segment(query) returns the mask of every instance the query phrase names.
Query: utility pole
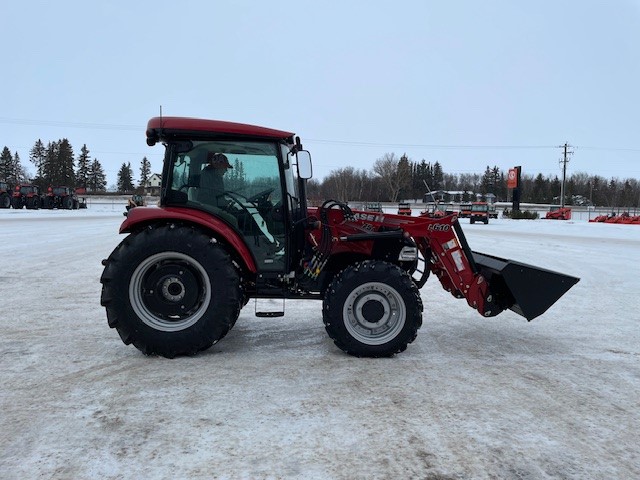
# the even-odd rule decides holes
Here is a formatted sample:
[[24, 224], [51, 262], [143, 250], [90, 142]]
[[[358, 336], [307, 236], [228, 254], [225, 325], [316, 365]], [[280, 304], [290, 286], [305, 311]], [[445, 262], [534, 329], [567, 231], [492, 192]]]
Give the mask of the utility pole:
[[565, 204], [565, 188], [566, 174], [567, 164], [569, 161], [569, 155], [573, 154], [573, 151], [568, 150], [570, 146], [566, 141], [564, 145], [559, 147], [564, 149], [564, 153], [563, 157], [560, 161], [563, 165], [563, 171], [561, 187], [560, 204], [561, 208], [564, 208]]

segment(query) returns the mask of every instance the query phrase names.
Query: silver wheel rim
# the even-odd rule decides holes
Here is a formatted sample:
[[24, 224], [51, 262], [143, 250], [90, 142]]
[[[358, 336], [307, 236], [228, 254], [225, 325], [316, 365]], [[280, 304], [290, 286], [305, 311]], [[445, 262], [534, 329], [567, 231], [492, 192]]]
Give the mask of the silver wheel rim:
[[[133, 272], [129, 286], [129, 298], [134, 312], [146, 325], [157, 330], [167, 332], [173, 332], [186, 329], [194, 325], [202, 318], [208, 307], [211, 299], [211, 285], [206, 271], [200, 264], [191, 257], [185, 254], [177, 252], [162, 252], [149, 257], [139, 264]], [[163, 314], [153, 310], [145, 299], [150, 295], [158, 295], [168, 302], [178, 305], [180, 301], [184, 299], [186, 292], [185, 282], [178, 276], [167, 274], [161, 282], [156, 283], [157, 290], [151, 291], [147, 282], [150, 274], [157, 270], [161, 265], [176, 266], [181, 266], [189, 270], [191, 276], [197, 280], [199, 288], [197, 305], [192, 306], [185, 314]]]
[[370, 282], [359, 286], [351, 292], [347, 298], [343, 308], [343, 315], [345, 327], [351, 336], [361, 343], [369, 345], [382, 345], [394, 339], [404, 327], [406, 319], [406, 309], [404, 301], [398, 291], [383, 282]]

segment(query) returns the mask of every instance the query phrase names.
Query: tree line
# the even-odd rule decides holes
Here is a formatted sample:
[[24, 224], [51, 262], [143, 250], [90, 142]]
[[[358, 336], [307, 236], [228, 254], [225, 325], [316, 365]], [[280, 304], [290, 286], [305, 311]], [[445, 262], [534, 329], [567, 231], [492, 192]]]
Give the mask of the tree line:
[[[510, 201], [505, 172], [496, 166], [486, 166], [484, 173], [472, 173], [454, 174], [446, 173], [439, 162], [414, 161], [403, 155], [399, 157], [394, 153], [387, 153], [377, 159], [370, 170], [347, 167], [331, 171], [323, 180], [311, 179], [308, 184], [308, 198], [316, 204], [328, 198], [344, 201], [367, 202], [397, 202], [403, 200], [423, 201], [427, 192], [440, 190], [461, 192], [461, 200], [475, 200], [477, 195], [495, 194], [497, 201]], [[104, 192], [107, 187], [107, 179], [99, 159], [92, 157], [85, 143], [76, 157], [68, 140], [64, 138], [45, 145], [39, 138], [29, 152], [29, 160], [36, 169], [36, 176], [30, 179], [16, 151], [13, 155], [5, 145], [0, 155], [0, 179], [12, 185], [23, 183], [33, 183], [44, 189], [50, 185], [62, 185], [85, 189], [90, 192]], [[640, 207], [640, 181], [632, 178], [606, 178], [581, 172], [569, 175], [565, 183], [565, 205], [588, 204], [611, 207]], [[536, 175], [521, 174], [521, 202], [554, 204], [560, 203], [561, 181], [558, 176], [544, 176], [540, 173]], [[146, 184], [151, 174], [151, 164], [145, 156], [140, 163], [140, 176], [136, 187], [131, 162], [123, 162], [117, 174], [117, 191], [123, 193], [138, 191]]]
[[[511, 201], [510, 192], [507, 187], [507, 173], [496, 166], [486, 166], [483, 173], [447, 174], [439, 162], [413, 161], [405, 155], [399, 157], [394, 153], [387, 153], [375, 161], [371, 170], [359, 169], [350, 166], [331, 171], [323, 180], [311, 179], [308, 184], [308, 198], [315, 203], [331, 198], [342, 201], [375, 202], [424, 201], [428, 191], [459, 191], [461, 200], [475, 200], [478, 195], [494, 194], [497, 201]], [[588, 204], [611, 207], [640, 207], [640, 180], [632, 178], [617, 179], [577, 172], [567, 177], [564, 192], [566, 205], [583, 205]], [[535, 175], [522, 174], [520, 184], [521, 202], [528, 203], [560, 204], [561, 180], [558, 176], [545, 176], [539, 173]]]
[[[35, 176], [30, 176], [22, 163], [17, 150], [13, 155], [6, 145], [0, 154], [0, 180], [4, 181], [13, 186], [28, 183], [36, 185], [44, 190], [49, 186], [68, 186], [74, 188], [82, 188], [89, 192], [99, 193], [107, 191], [107, 178], [99, 159], [91, 157], [89, 150], [85, 143], [76, 157], [73, 148], [68, 139], [64, 138], [56, 141], [50, 141], [45, 145], [40, 138], [34, 144], [29, 153], [29, 160], [35, 168]], [[136, 191], [131, 164], [127, 162], [122, 164], [117, 176], [117, 190], [122, 193], [130, 193]], [[146, 184], [151, 174], [151, 164], [145, 156], [141, 162], [138, 189]]]

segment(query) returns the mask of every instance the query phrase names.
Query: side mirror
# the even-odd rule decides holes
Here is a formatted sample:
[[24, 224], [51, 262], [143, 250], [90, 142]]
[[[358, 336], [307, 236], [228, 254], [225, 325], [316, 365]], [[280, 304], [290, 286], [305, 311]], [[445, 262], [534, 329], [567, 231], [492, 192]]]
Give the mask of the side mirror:
[[298, 176], [304, 179], [308, 179], [312, 177], [312, 168], [311, 157], [309, 152], [305, 150], [301, 150], [296, 153], [297, 161]]

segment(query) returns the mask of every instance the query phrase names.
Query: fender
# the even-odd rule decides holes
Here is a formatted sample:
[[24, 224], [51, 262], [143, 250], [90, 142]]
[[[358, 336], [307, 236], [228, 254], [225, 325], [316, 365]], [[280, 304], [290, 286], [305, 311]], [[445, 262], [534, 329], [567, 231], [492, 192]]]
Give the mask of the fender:
[[202, 227], [216, 237], [222, 239], [233, 248], [246, 268], [253, 273], [257, 272], [256, 264], [252, 254], [241, 236], [225, 222], [206, 212], [191, 208], [171, 207], [154, 207], [136, 207], [131, 209], [120, 227], [119, 233], [129, 233], [142, 227], [159, 221], [163, 222], [178, 221], [189, 224], [195, 224]]

